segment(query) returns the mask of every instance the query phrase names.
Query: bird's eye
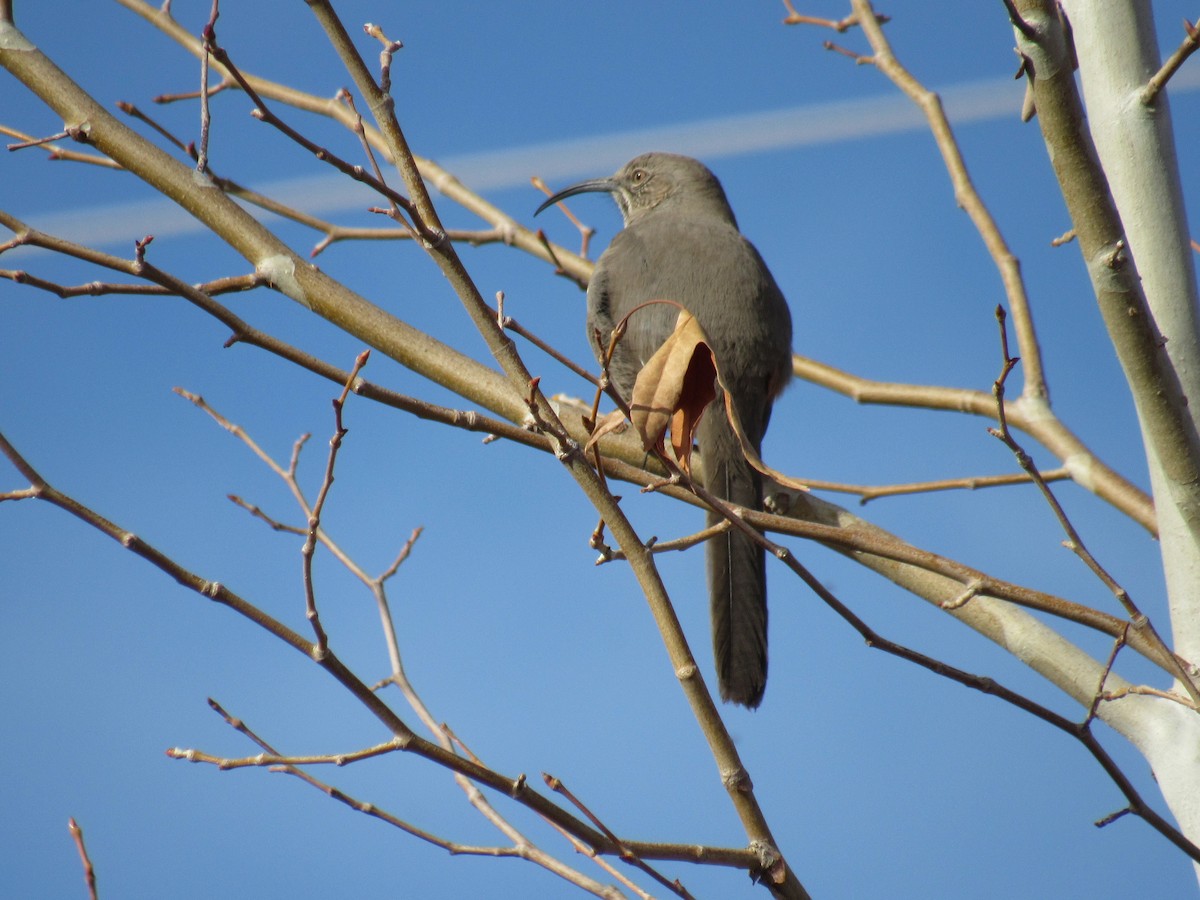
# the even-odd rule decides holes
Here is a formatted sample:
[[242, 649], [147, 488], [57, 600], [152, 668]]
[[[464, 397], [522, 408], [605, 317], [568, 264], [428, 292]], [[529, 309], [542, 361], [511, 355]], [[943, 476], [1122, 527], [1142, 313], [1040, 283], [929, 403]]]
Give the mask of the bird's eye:
[[635, 169], [631, 176], [632, 183], [637, 185], [644, 182], [648, 176], [648, 173], [643, 169]]

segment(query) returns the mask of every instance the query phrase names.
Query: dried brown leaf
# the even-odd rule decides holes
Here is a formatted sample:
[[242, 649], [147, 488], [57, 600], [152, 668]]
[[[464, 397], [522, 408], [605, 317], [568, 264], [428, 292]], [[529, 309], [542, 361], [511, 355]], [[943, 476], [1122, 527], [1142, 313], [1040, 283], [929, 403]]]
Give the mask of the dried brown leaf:
[[643, 367], [637, 376], [630, 405], [631, 419], [647, 450], [664, 450], [664, 439], [669, 429], [673, 454], [684, 471], [690, 471], [690, 459], [695, 431], [706, 407], [715, 399], [717, 371], [715, 360], [703, 331], [690, 313], [681, 310], [673, 332]]

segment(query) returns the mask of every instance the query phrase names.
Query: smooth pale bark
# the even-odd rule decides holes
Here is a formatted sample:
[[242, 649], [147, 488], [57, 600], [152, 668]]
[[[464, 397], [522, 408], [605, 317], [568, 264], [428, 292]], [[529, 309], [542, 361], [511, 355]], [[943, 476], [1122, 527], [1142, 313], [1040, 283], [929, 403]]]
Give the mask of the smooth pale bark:
[[[1154, 326], [1165, 339], [1167, 392], [1186, 398], [1200, 398], [1200, 331], [1198, 327], [1196, 280], [1166, 92], [1160, 92], [1150, 106], [1142, 101], [1147, 82], [1160, 66], [1151, 5], [1135, 2], [1097, 4], [1080, 0], [1062, 0], [1072, 30], [1087, 113], [1087, 127], [1115, 203]], [[1138, 384], [1131, 378], [1143, 431], [1157, 515], [1175, 651], [1188, 661], [1200, 661], [1200, 545], [1197, 524], [1189, 506], [1195, 495], [1196, 454], [1179, 455], [1182, 444], [1168, 445], [1156, 440], [1144, 411], [1156, 398], [1137, 396]], [[1105, 718], [1135, 744], [1150, 763], [1165, 798], [1185, 835], [1200, 841], [1200, 715], [1172, 702], [1131, 697], [1135, 702]], [[1178, 411], [1196, 433], [1198, 410], [1185, 402]]]

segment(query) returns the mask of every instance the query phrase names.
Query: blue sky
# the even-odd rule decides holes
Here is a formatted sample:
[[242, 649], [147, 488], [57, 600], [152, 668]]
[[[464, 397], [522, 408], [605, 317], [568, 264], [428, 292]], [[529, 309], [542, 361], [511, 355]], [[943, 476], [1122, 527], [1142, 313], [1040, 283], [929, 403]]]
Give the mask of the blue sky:
[[[872, 378], [988, 389], [1000, 366], [992, 309], [1004, 300], [998, 276], [954, 199], [935, 147], [910, 106], [877, 71], [820, 49], [826, 37], [863, 50], [861, 37], [781, 26], [782, 4], [445, 4], [430, 9], [339, 3], [350, 32], [370, 20], [405, 42], [394, 67], [398, 111], [410, 142], [527, 225], [542, 196], [527, 183], [537, 173], [556, 186], [608, 173], [633, 154], [654, 148], [700, 155], [722, 179], [743, 230], [763, 252], [793, 309], [796, 351]], [[27, 501], [0, 506], [0, 602], [6, 637], [0, 668], [7, 722], [0, 732], [0, 896], [85, 897], [66, 818], [83, 825], [105, 897], [572, 897], [577, 891], [526, 862], [448, 856], [279, 775], [193, 766], [165, 757], [173, 745], [239, 757], [255, 750], [206, 708], [211, 696], [288, 753], [324, 753], [368, 747], [387, 735], [311, 663], [226, 610], [201, 600], [62, 512]], [[554, 459], [353, 400], [326, 526], [368, 571], [381, 571], [416, 525], [426, 530], [390, 589], [407, 671], [436, 715], [500, 772], [557, 775], [621, 836], [739, 846], [745, 841], [632, 578], [617, 565], [595, 568], [587, 542], [595, 515]], [[779, 842], [814, 896], [1103, 897], [1190, 895], [1193, 869], [1146, 825], [1127, 817], [1100, 831], [1091, 824], [1124, 804], [1083, 748], [1018, 711], [867, 648], [781, 568], [771, 571], [771, 680], [760, 711], [726, 716]], [[311, 497], [321, 478], [335, 388], [248, 347], [222, 348], [226, 329], [179, 300], [117, 297], [60, 299], [0, 280], [0, 429], [54, 485], [303, 631], [299, 538], [274, 534], [224, 499], [237, 493], [284, 521], [300, 521], [285, 488], [238, 442], [170, 390], [177, 385], [203, 395], [283, 462], [300, 433], [313, 433], [299, 470]], [[1144, 487], [1140, 437], [1075, 247], [1048, 246], [1069, 225], [1035, 124], [1021, 125], [1011, 34], [999, 2], [951, 14], [929, 1], [890, 10], [893, 48], [923, 82], [943, 92], [975, 182], [1024, 266], [1057, 412], [1105, 459]], [[866, 407], [798, 382], [778, 402], [765, 449], [770, 464], [804, 478], [876, 483], [1011, 472], [1014, 463], [977, 418]], [[151, 260], [193, 282], [247, 271], [244, 261], [209, 241], [129, 175], [57, 163], [29, 150], [0, 155], [0, 206], [30, 223], [131, 256], [133, 239], [154, 232]], [[1032, 491], [1014, 489], [877, 501], [864, 514], [907, 540], [1009, 579], [1117, 613], [1111, 598], [1063, 548], [1050, 513]], [[198, 127], [193, 104], [154, 108], [150, 98], [197, 84], [195, 60], [117, 4], [18, 4], [18, 26], [103, 104], [131, 100], [190, 140]], [[790, 542], [802, 560], [878, 632], [1079, 715], [1062, 694], [947, 617], [822, 548]], [[214, 98], [213, 169], [348, 224], [378, 225], [363, 197], [249, 115], [244, 96]], [[436, 268], [409, 244], [337, 244], [317, 260], [326, 271], [407, 321], [483, 360], [487, 352]], [[349, 81], [302, 4], [261, 2], [223, 8], [217, 35], [243, 69], [327, 96]], [[396, 755], [317, 775], [416, 824], [465, 843], [503, 843], [440, 769]], [[484, 296], [506, 291], [506, 311], [580, 361], [588, 361], [581, 294], [539, 262], [499, 245], [461, 250]], [[1066, 485], [1059, 494], [1092, 550], [1167, 631], [1155, 542], [1083, 490]], [[317, 561], [322, 616], [338, 652], [367, 682], [386, 676], [388, 663], [371, 597], [325, 556]], [[346, 368], [362, 347], [278, 295], [258, 292], [227, 301], [252, 323]], [[663, 574], [707, 678], [712, 671], [702, 562], [691, 553], [660, 558]], [[1188, 202], [1195, 209], [1200, 96], [1194, 60], [1170, 92]], [[627, 489], [623, 506], [644, 535], [679, 536], [698, 527], [697, 512]], [[62, 125], [6, 74], [0, 76], [0, 123], [41, 135]], [[661, 865], [699, 897], [762, 896], [739, 874]], [[106, 276], [42, 253], [0, 256], [0, 265], [72, 284]], [[451, 407], [463, 403], [375, 354], [366, 377]], [[492, 799], [531, 839], [597, 878], [603, 875], [520, 809]], [[611, 202], [580, 196], [571, 208], [597, 228], [596, 253], [621, 224]], [[290, 121], [354, 160], [354, 138], [315, 118], [285, 112]], [[552, 391], [586, 393], [579, 381], [531, 348], [526, 360]], [[1131, 779], [1162, 807], [1142, 758], [1101, 727]], [[1163, 45], [1173, 47], [1187, 3], [1156, 4]], [[176, 1], [175, 14], [198, 32], [209, 4]], [[559, 215], [535, 221], [569, 247], [577, 237]], [[319, 236], [284, 224], [282, 237], [303, 253]], [[1103, 658], [1108, 644], [1069, 626], [1066, 633]], [[442, 203], [448, 226], [476, 227], [471, 215]], [[1162, 686], [1157, 674], [1129, 659], [1123, 673]], [[0, 491], [24, 486], [16, 472], [0, 466]], [[819, 3], [803, 11], [841, 17], [843, 4]]]

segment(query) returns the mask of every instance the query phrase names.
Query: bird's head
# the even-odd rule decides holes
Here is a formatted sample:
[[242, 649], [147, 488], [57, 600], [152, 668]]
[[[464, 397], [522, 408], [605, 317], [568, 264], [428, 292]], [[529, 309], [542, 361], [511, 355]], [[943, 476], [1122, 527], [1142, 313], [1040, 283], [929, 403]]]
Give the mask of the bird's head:
[[611, 194], [621, 211], [625, 225], [629, 226], [653, 211], [663, 209], [677, 209], [683, 215], [712, 215], [737, 225], [721, 184], [708, 168], [695, 159], [678, 155], [654, 152], [641, 155], [627, 163], [611, 177], [580, 182], [553, 195], [539, 206], [534, 215], [570, 196], [587, 192], [605, 192]]

